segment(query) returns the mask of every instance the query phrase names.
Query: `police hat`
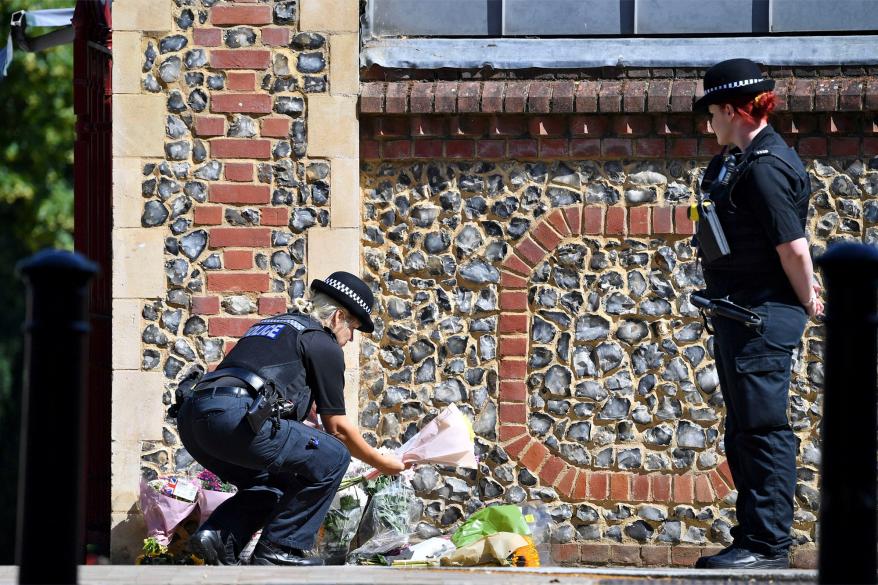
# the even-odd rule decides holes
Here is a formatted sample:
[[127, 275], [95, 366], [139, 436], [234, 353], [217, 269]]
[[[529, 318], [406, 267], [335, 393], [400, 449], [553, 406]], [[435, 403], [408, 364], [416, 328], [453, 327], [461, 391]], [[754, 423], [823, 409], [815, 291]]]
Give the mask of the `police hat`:
[[358, 329], [365, 333], [372, 333], [375, 328], [370, 316], [374, 302], [374, 296], [366, 283], [356, 276], [350, 273], [342, 271], [338, 271], [333, 273], [324, 280], [314, 280], [311, 284], [311, 289], [325, 294], [337, 301], [353, 316], [362, 324]]
[[764, 78], [757, 64], [748, 59], [739, 58], [723, 61], [708, 69], [704, 77], [704, 95], [694, 103], [694, 110], [703, 112], [708, 110], [708, 105], [726, 103], [729, 97], [744, 95], [757, 95], [764, 92], [773, 90], [775, 85], [774, 80]]

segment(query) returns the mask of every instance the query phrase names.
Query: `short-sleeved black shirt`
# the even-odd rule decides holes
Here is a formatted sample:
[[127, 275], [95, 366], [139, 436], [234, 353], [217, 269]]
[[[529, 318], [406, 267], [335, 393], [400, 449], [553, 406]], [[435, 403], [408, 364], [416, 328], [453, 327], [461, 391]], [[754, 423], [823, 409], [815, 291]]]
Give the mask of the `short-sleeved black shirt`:
[[[791, 161], [793, 168], [773, 155], [757, 156], [736, 182], [730, 196], [716, 201], [718, 212], [731, 249], [731, 256], [705, 268], [705, 275], [710, 293], [723, 295], [747, 289], [758, 289], [762, 293], [787, 300], [796, 298], [789, 283], [776, 250], [778, 245], [806, 237], [805, 226], [808, 211], [807, 176], [800, 160], [794, 156]], [[788, 146], [771, 126], [767, 126], [757, 134], [744, 153], [732, 150], [742, 164], [753, 152], [764, 150], [780, 153], [788, 153]]]
[[[739, 193], [744, 194], [744, 203], [749, 206], [758, 219], [769, 242], [774, 246], [806, 237], [805, 224], [808, 208], [808, 197], [800, 197], [796, 188], [799, 179], [790, 168], [773, 156], [762, 156], [754, 161], [747, 172], [740, 179], [735, 187], [736, 199]], [[771, 126], [766, 126], [755, 138], [742, 156], [746, 158], [749, 152], [757, 150], [788, 149], [787, 145]]]
[[[299, 414], [305, 414], [312, 404], [316, 404], [318, 414], [345, 414], [344, 390], [345, 380], [344, 376], [345, 368], [343, 352], [331, 330], [325, 327], [319, 328], [315, 320], [310, 327], [303, 330], [290, 324], [287, 315], [280, 315], [262, 320], [252, 327], [239, 341], [219, 366], [220, 370], [225, 367], [239, 367], [247, 369], [274, 380], [286, 399], [294, 400], [299, 404], [306, 399], [308, 404], [300, 404], [303, 411]], [[305, 390], [305, 384], [311, 395], [305, 396], [299, 393]]]
[[324, 332], [307, 332], [302, 336], [303, 360], [306, 371], [306, 381], [312, 393], [312, 398], [316, 403], [317, 413], [323, 415], [332, 415], [345, 414], [344, 388], [345, 382], [345, 367], [343, 351], [330, 331], [324, 328]]

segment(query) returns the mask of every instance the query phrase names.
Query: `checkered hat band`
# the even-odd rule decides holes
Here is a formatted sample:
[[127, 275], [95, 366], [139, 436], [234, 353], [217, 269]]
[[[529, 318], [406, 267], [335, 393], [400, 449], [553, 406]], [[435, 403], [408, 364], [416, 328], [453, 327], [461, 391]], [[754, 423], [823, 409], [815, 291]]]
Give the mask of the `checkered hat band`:
[[741, 80], [724, 84], [705, 90], [704, 95], [708, 95], [713, 92], [722, 90], [748, 86], [756, 84], [765, 81], [764, 77], [751, 79]]
[[371, 314], [372, 308], [354, 291], [346, 285], [332, 278], [327, 278], [324, 282], [328, 285], [343, 293], [349, 297], [361, 307], [367, 314]]

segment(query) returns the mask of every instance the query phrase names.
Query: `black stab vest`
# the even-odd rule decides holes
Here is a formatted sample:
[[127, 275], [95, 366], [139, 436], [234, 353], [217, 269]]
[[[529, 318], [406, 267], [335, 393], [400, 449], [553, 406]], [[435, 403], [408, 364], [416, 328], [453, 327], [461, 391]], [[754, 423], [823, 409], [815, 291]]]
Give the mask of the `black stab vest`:
[[[799, 157], [792, 148], [773, 146], [751, 151], [740, 164], [735, 181], [729, 188], [711, 188], [710, 198], [714, 203], [731, 251], [729, 256], [704, 265], [708, 279], [710, 273], [733, 273], [762, 275], [765, 285], [770, 286], [775, 283], [784, 288], [789, 285], [773, 243], [764, 231], [758, 217], [746, 204], [736, 204], [735, 199], [745, 197], [739, 186], [741, 180], [758, 159], [769, 156], [781, 162], [784, 173], [790, 181], [798, 204], [809, 199], [810, 191], [810, 181]], [[806, 217], [801, 217], [803, 225]]]
[[314, 399], [306, 380], [306, 372], [302, 359], [301, 337], [305, 332], [316, 331], [326, 334], [319, 322], [308, 316], [296, 313], [277, 315], [261, 320], [250, 328], [218, 366], [217, 371], [231, 367], [245, 368], [257, 374], [278, 391], [284, 400], [295, 404], [295, 419], [301, 421], [307, 417]]

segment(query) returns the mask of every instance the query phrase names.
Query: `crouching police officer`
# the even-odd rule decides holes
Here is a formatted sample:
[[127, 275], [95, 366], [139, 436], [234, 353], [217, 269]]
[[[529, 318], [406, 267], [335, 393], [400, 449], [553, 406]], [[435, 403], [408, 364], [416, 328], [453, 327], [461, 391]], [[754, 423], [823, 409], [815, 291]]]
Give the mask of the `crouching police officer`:
[[[213, 373], [205, 375], [179, 408], [178, 425], [183, 445], [201, 465], [238, 487], [238, 492], [220, 506], [190, 539], [190, 550], [211, 564], [236, 564], [242, 549], [258, 529], [263, 531], [249, 563], [259, 565], [322, 565], [322, 560], [307, 556], [349, 463], [351, 454], [387, 474], [397, 474], [405, 468], [395, 457], [381, 455], [363, 440], [356, 426], [345, 416], [344, 389], [344, 359], [341, 347], [353, 338], [354, 328], [370, 334], [375, 328], [370, 317], [374, 299], [367, 285], [353, 274], [337, 271], [323, 281], [312, 281], [310, 301], [297, 300], [295, 311], [262, 320], [247, 331]], [[302, 424], [314, 404], [327, 433]]]
[[788, 396], [792, 355], [801, 340], [807, 320], [824, 312], [814, 277], [805, 228], [810, 190], [809, 178], [800, 159], [766, 121], [775, 106], [774, 81], [763, 78], [758, 66], [745, 58], [723, 61], [708, 70], [704, 78], [704, 96], [695, 103], [695, 110], [709, 111], [712, 128], [720, 145], [732, 148], [712, 160], [702, 183], [702, 192], [709, 192], [710, 200], [701, 205], [696, 238], [707, 285], [706, 296], [729, 301], [756, 314], [757, 326], [717, 315], [713, 319], [716, 364], [726, 409], [724, 448], [737, 491], [736, 509], [738, 524], [732, 530], [733, 544], [716, 555], [700, 558], [695, 566], [707, 568], [788, 568], [796, 471], [797, 443], [787, 417]]

